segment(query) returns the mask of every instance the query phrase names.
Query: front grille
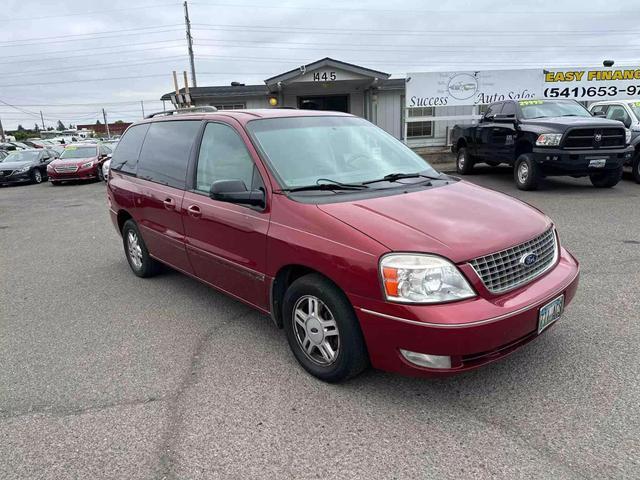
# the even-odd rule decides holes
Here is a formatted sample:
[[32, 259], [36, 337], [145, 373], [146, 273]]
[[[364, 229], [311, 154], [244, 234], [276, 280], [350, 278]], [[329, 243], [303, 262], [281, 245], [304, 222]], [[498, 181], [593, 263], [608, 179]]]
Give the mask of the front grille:
[[68, 165], [66, 166], [57, 166], [53, 169], [58, 173], [72, 173], [77, 172], [78, 168], [77, 166], [73, 165]]
[[[531, 240], [511, 248], [475, 259], [469, 262], [488, 290], [493, 293], [500, 293], [510, 290], [526, 283], [541, 275], [553, 266], [557, 257], [558, 249], [555, 233], [552, 228], [541, 235]], [[537, 259], [530, 266], [524, 265], [524, 258], [531, 254], [537, 255]]]
[[625, 147], [625, 132], [624, 128], [615, 128], [576, 128], [569, 131], [565, 136], [563, 143], [563, 147], [569, 149], [592, 149], [604, 147]]

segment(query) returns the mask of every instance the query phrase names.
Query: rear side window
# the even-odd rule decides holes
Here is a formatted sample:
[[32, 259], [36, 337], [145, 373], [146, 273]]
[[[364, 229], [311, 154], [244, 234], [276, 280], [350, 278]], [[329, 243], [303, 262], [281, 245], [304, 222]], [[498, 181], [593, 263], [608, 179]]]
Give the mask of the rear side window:
[[489, 118], [493, 117], [501, 112], [502, 107], [503, 103], [496, 103], [490, 105], [485, 114], [485, 118]]
[[113, 154], [111, 162], [110, 169], [120, 171], [124, 173], [136, 174], [138, 159], [145, 136], [149, 128], [149, 124], [144, 124], [135, 126], [128, 129], [118, 144]]
[[192, 146], [201, 125], [201, 121], [164, 121], [151, 124], [144, 141], [137, 172], [137, 177], [176, 188], [185, 189], [187, 167]]
[[502, 115], [514, 115], [516, 114], [516, 110], [515, 105], [513, 102], [505, 102], [505, 103], [501, 112]]

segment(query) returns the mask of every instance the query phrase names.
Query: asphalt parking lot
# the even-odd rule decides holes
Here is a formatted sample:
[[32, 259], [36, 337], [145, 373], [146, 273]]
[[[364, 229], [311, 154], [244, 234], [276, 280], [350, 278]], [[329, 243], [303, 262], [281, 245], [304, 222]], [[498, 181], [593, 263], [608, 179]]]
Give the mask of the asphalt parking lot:
[[411, 379], [371, 370], [344, 385], [327, 385], [307, 375], [291, 356], [283, 334], [263, 315], [178, 273], [168, 271], [150, 280], [139, 279], [129, 271], [119, 238], [109, 220], [103, 183], [54, 186], [48, 184], [0, 188], [0, 479], [301, 478], [529, 478], [636, 478], [640, 469], [640, 296], [640, 187], [627, 178], [611, 190], [594, 190], [587, 179], [559, 179], [546, 182], [540, 192], [518, 192], [507, 169], [489, 175], [485, 169], [467, 180], [517, 196], [545, 211], [556, 221], [562, 243], [582, 262], [579, 293], [558, 324], [537, 340], [501, 362], [462, 376], [437, 380]]

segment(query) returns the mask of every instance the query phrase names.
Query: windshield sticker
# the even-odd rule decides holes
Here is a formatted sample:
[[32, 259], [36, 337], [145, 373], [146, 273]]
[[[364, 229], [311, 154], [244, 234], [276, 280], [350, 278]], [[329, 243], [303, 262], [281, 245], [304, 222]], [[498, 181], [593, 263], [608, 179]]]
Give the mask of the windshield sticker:
[[539, 105], [545, 103], [541, 100], [523, 100], [519, 101], [519, 103], [520, 106], [534, 105]]

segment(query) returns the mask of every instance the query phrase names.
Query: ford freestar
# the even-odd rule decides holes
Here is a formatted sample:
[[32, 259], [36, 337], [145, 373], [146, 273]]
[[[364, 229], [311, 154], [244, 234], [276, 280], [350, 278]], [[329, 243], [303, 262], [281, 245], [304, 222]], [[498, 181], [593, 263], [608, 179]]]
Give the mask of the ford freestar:
[[157, 115], [128, 128], [112, 157], [107, 191], [113, 223], [121, 234], [128, 263], [135, 274], [144, 278], [157, 272], [160, 262], [198, 279], [270, 315], [276, 325], [284, 329], [294, 356], [306, 370], [322, 380], [334, 382], [356, 375], [370, 364], [380, 369], [414, 375], [440, 375], [466, 371], [499, 359], [540, 335], [558, 320], [577, 290], [579, 263], [562, 247], [552, 221], [541, 212], [513, 198], [437, 172], [403, 144], [363, 119], [340, 113], [276, 109]]

